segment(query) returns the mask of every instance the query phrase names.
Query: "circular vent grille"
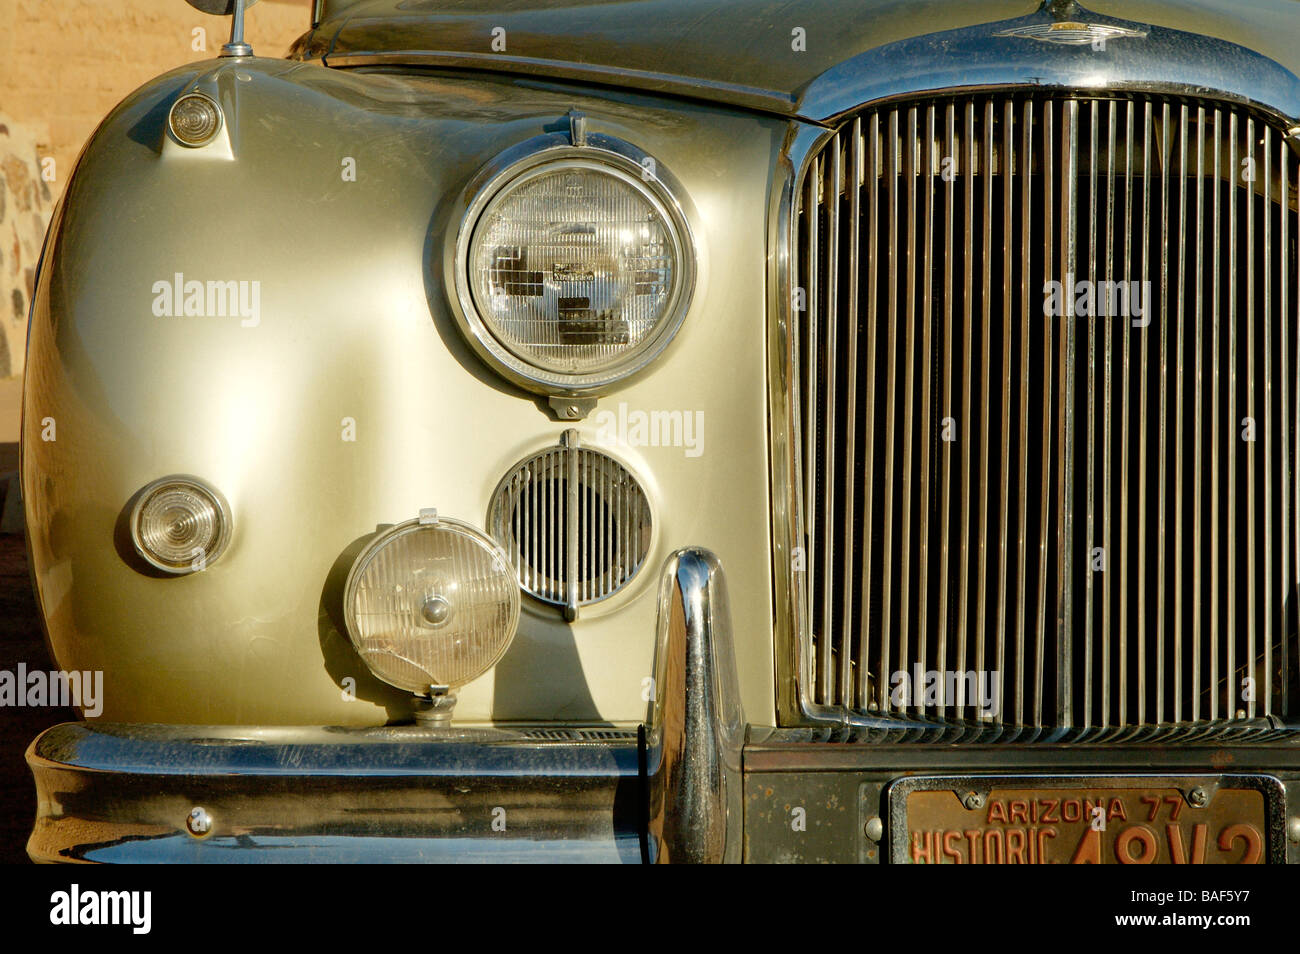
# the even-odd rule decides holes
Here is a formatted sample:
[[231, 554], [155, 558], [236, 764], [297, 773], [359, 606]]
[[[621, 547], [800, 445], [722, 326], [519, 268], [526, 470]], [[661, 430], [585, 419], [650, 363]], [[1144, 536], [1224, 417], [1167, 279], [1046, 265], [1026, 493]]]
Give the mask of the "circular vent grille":
[[652, 522], [646, 493], [632, 474], [617, 461], [598, 451], [576, 445], [576, 432], [568, 431], [561, 444], [524, 459], [507, 474], [494, 493], [488, 519], [489, 531], [509, 554], [521, 588], [543, 602], [564, 607], [571, 618], [578, 607], [601, 600], [620, 590], [637, 573], [649, 550]]

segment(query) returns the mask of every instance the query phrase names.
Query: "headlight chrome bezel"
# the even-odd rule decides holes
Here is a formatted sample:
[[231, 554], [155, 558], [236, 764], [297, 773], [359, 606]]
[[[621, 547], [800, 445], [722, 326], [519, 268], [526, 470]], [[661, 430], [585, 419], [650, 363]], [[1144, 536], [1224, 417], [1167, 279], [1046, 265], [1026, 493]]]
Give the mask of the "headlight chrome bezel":
[[[547, 396], [602, 396], [615, 385], [644, 371], [661, 356], [678, 333], [694, 298], [699, 255], [691, 222], [695, 214], [678, 182], [655, 160], [629, 143], [606, 136], [590, 135], [582, 145], [572, 145], [567, 136], [548, 135], [522, 143], [498, 156], [479, 173], [466, 190], [446, 256], [447, 286], [455, 317], [464, 337], [476, 353], [502, 377], [531, 392]], [[512, 188], [549, 171], [568, 167], [593, 169], [614, 176], [643, 196], [662, 215], [680, 267], [670, 300], [652, 333], [626, 357], [597, 372], [567, 374], [540, 368], [514, 353], [498, 336], [478, 308], [469, 266], [472, 243], [486, 212]]]

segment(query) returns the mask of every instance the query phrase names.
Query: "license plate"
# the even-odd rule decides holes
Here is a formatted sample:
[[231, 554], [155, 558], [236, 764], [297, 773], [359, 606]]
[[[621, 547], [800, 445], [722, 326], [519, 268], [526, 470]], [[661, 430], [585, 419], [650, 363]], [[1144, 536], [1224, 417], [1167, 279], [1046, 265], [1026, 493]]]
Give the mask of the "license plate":
[[1026, 777], [906, 778], [890, 788], [891, 858], [896, 863], [1075, 864], [1232, 864], [1280, 861], [1281, 845], [1270, 845], [1270, 831], [1277, 831], [1282, 805], [1281, 783], [1269, 777], [1210, 776], [1181, 778], [1057, 778]]

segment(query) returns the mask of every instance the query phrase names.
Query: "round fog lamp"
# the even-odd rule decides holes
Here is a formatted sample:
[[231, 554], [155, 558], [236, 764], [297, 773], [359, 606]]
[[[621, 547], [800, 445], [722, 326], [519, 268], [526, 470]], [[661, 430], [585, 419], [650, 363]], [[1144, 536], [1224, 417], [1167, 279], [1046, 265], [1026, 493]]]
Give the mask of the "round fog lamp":
[[349, 574], [345, 588], [345, 622], [357, 652], [380, 680], [422, 696], [437, 688], [462, 686], [490, 669], [506, 651], [516, 631], [520, 609], [519, 591], [507, 555], [489, 537], [468, 525], [448, 518], [420, 517], [382, 532], [358, 557]]
[[229, 508], [220, 493], [196, 478], [184, 475], [171, 475], [152, 482], [141, 491], [133, 508], [130, 520], [131, 533], [136, 552], [154, 567], [170, 573], [183, 574], [201, 570], [220, 556], [228, 543], [231, 526]]
[[169, 127], [174, 137], [182, 144], [189, 147], [198, 147], [206, 144], [213, 139], [221, 128], [222, 120], [222, 113], [218, 104], [208, 96], [200, 93], [190, 93], [181, 97], [173, 104], [168, 118]]

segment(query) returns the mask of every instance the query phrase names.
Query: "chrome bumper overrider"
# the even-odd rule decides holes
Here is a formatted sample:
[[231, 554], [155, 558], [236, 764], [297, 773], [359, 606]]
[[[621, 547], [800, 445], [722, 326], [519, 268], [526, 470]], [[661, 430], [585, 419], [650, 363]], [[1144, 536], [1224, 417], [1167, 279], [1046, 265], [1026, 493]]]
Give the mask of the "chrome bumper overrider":
[[527, 729], [465, 729], [288, 727], [270, 728], [71, 723], [53, 727], [34, 740], [27, 754], [38, 792], [37, 819], [27, 850], [36, 861], [148, 862], [379, 861], [739, 861], [741, 844], [741, 752], [745, 724], [738, 697], [725, 584], [719, 563], [709, 551], [684, 548], [669, 558], [662, 575], [653, 700], [644, 725], [626, 733], [569, 733], [569, 739], [539, 739]]

